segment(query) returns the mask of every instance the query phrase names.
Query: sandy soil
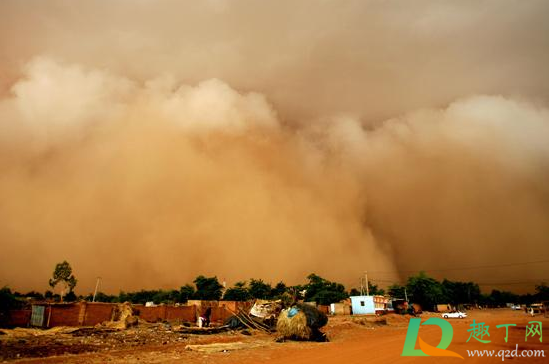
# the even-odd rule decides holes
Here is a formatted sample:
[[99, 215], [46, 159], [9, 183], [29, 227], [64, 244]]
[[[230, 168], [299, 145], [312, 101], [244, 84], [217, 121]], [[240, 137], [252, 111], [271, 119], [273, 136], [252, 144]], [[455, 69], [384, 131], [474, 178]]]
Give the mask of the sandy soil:
[[[85, 353], [75, 350], [65, 349], [68, 354], [38, 358], [8, 359], [10, 363], [91, 363], [245, 363], [287, 363], [298, 364], [313, 363], [318, 364], [343, 362], [347, 364], [370, 362], [397, 363], [427, 362], [438, 363], [461, 361], [459, 358], [450, 358], [400, 357], [408, 327], [408, 318], [394, 315], [388, 315], [386, 324], [358, 317], [340, 316], [331, 318], [325, 330], [331, 341], [326, 343], [293, 342], [275, 343], [273, 334], [255, 333], [250, 336], [234, 332], [202, 337], [174, 333], [160, 326], [147, 328], [148, 332], [140, 336], [138, 332], [117, 333], [118, 337], [114, 339], [106, 335], [97, 343], [92, 340], [87, 343], [95, 352]], [[502, 358], [494, 357], [470, 358], [467, 354], [467, 350], [484, 349], [498, 351], [502, 349], [514, 350], [517, 343], [520, 349], [545, 350], [545, 358], [509, 358], [504, 361], [512, 360], [527, 363], [549, 363], [549, 318], [527, 316], [523, 313], [504, 309], [493, 310], [469, 311], [469, 318], [451, 320], [454, 330], [454, 337], [449, 349], [462, 355], [467, 362], [490, 363], [501, 362]], [[483, 344], [473, 338], [466, 342], [470, 335], [467, 331], [474, 320], [490, 326], [489, 331], [491, 343]], [[529, 321], [542, 321], [544, 342], [540, 343], [538, 338], [525, 340], [525, 327]], [[440, 338], [440, 329], [435, 326], [422, 326], [418, 335], [426, 342], [436, 347]], [[186, 350], [187, 345], [206, 344], [211, 343], [227, 343], [222, 352], [196, 351]], [[508, 344], [504, 342], [505, 328], [496, 329], [496, 325], [513, 323], [518, 325], [509, 330]], [[7, 348], [5, 334], [0, 339], [0, 353], [4, 353]], [[57, 334], [50, 338], [52, 346], [55, 341], [63, 343], [62, 334]], [[26, 349], [21, 352], [27, 355], [33, 351], [32, 344], [22, 343]], [[423, 314], [423, 320], [438, 314]], [[131, 337], [137, 338], [137, 342], [131, 341]], [[161, 340], [154, 341], [157, 336]]]

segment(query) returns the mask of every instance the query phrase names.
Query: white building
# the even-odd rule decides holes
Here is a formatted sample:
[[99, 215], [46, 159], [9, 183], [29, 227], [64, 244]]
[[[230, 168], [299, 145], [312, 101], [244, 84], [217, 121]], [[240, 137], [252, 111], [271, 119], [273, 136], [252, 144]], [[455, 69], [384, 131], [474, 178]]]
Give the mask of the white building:
[[353, 315], [368, 314], [375, 314], [374, 296], [351, 296], [350, 299], [351, 299], [352, 313]]

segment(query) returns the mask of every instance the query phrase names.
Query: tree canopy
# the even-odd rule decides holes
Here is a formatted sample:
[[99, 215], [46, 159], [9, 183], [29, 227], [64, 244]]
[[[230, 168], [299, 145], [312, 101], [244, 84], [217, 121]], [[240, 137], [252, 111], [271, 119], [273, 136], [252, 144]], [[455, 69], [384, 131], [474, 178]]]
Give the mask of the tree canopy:
[[60, 283], [65, 284], [69, 289], [69, 294], [73, 291], [77, 283], [77, 279], [75, 277], [72, 273], [72, 269], [70, 265], [67, 261], [62, 261], [64, 262], [56, 264], [54, 269], [53, 276], [49, 281], [49, 285], [53, 288]]
[[196, 287], [195, 298], [202, 300], [218, 300], [222, 297], [222, 293], [223, 287], [218, 281], [217, 277], [206, 277], [200, 274], [194, 281]]
[[405, 287], [401, 285], [398, 284], [394, 284], [388, 287], [388, 294], [392, 297], [396, 299], [404, 299], [406, 298], [406, 294]]
[[480, 295], [480, 287], [476, 284], [472, 282], [465, 282], [451, 281], [444, 279], [442, 283], [442, 287], [443, 295], [448, 303], [456, 305], [473, 302], [478, 302]]
[[251, 296], [246, 286], [246, 282], [245, 281], [241, 281], [236, 283], [234, 283], [236, 284], [232, 287], [226, 290], [223, 297], [224, 300], [233, 301], [245, 301], [250, 300]]
[[21, 301], [17, 299], [16, 294], [12, 293], [11, 289], [7, 287], [2, 287], [4, 288], [0, 288], [0, 312], [4, 312], [13, 309], [18, 308], [22, 303]]
[[195, 289], [192, 285], [188, 284], [182, 286], [179, 291], [179, 302], [184, 303], [185, 303], [190, 299], [192, 299], [195, 295]]
[[442, 285], [435, 279], [427, 276], [424, 272], [420, 272], [418, 275], [409, 277], [407, 284], [408, 296], [411, 296], [412, 302], [420, 304], [424, 310], [432, 310], [437, 303], [444, 299]]
[[329, 304], [338, 302], [350, 296], [347, 293], [343, 284], [332, 282], [312, 273], [307, 277], [309, 281], [304, 287], [306, 291], [305, 296], [305, 301], [314, 301], [318, 304], [329, 305]]
[[253, 277], [250, 281], [249, 286], [249, 293], [251, 297], [251, 298], [260, 299], [267, 299], [271, 298], [272, 288], [270, 284], [264, 282], [263, 280], [259, 279], [253, 279]]

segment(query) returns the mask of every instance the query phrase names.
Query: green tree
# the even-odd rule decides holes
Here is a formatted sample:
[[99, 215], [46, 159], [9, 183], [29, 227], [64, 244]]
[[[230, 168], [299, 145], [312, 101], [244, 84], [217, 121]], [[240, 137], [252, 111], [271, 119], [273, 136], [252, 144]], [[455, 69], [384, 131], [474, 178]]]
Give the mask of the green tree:
[[[368, 290], [365, 289], [363, 293], [364, 293], [365, 296], [368, 292], [369, 295], [383, 295], [385, 294], [385, 290], [381, 289], [378, 285], [373, 282], [370, 281], [368, 285]], [[360, 296], [363, 294], [356, 288], [352, 288], [349, 293], [350, 296]]]
[[273, 289], [271, 290], [271, 294], [270, 296], [277, 299], [281, 297], [287, 292], [288, 288], [285, 283], [281, 281], [282, 282], [277, 283]]
[[480, 289], [478, 285], [472, 282], [463, 282], [451, 281], [444, 279], [442, 283], [443, 291], [443, 300], [456, 306], [461, 304], [468, 303], [478, 302], [480, 295]]
[[32, 299], [33, 300], [38, 301], [42, 301], [44, 300], [44, 296], [39, 292], [34, 291], [30, 291], [23, 295], [23, 297]]
[[401, 285], [397, 284], [392, 285], [388, 287], [388, 295], [396, 299], [405, 299], [406, 297], [405, 287]]
[[528, 305], [528, 306], [535, 302], [535, 298], [533, 294], [527, 293], [528, 294], [524, 294], [519, 297], [519, 303], [521, 304]]
[[309, 281], [304, 287], [306, 291], [305, 296], [305, 301], [314, 301], [318, 304], [326, 305], [338, 302], [348, 297], [348, 293], [345, 291], [345, 287], [341, 283], [332, 282], [312, 273], [307, 277]]
[[[49, 280], [49, 284], [53, 289], [57, 284], [61, 283], [69, 288], [69, 293], [73, 291], [77, 283], [77, 280], [72, 273], [72, 269], [70, 265], [66, 260], [61, 263], [56, 264], [53, 274], [53, 278]], [[63, 292], [61, 295], [61, 301], [63, 298]]]
[[12, 293], [10, 288], [6, 287], [4, 287], [0, 289], [0, 311], [5, 312], [9, 310], [18, 308], [22, 303], [21, 301], [16, 298], [15, 294]]
[[75, 293], [71, 290], [63, 297], [64, 301], [69, 302], [74, 302], [78, 300], [78, 298]]
[[546, 283], [541, 283], [540, 285], [536, 285], [535, 290], [536, 288], [535, 298], [539, 301], [549, 301], [549, 286], [546, 285]]
[[360, 296], [361, 294], [361, 293], [358, 289], [354, 288], [352, 288], [349, 293], [350, 296]]
[[206, 277], [200, 274], [194, 281], [196, 288], [195, 298], [202, 300], [217, 300], [221, 299], [223, 286], [218, 281], [217, 277]]
[[369, 285], [368, 290], [370, 295], [379, 295], [381, 296], [385, 294], [385, 291], [378, 286], [378, 285], [373, 282], [369, 282], [368, 287]]
[[154, 294], [153, 295], [151, 301], [152, 301], [157, 304], [162, 303], [169, 304], [173, 304], [179, 301], [180, 296], [180, 292], [177, 290], [172, 290], [174, 289], [170, 290], [159, 290]]
[[420, 304], [424, 310], [433, 310], [436, 304], [444, 299], [442, 285], [435, 279], [427, 276], [424, 272], [421, 272], [416, 276], [409, 277], [407, 284], [408, 296], [411, 296], [411, 301]]
[[259, 279], [251, 279], [250, 282], [248, 290], [251, 297], [257, 299], [267, 299], [271, 298], [271, 294], [272, 288], [270, 284], [264, 282], [263, 280]]
[[21, 308], [23, 302], [18, 299], [15, 294], [11, 292], [11, 291], [8, 287], [4, 287], [0, 289], [0, 327], [1, 327], [7, 324], [10, 314], [9, 310]]
[[490, 294], [491, 295], [484, 296], [481, 302], [486, 305], [493, 307], [505, 307], [507, 303], [514, 303], [519, 302], [519, 296], [511, 292], [506, 291], [502, 291], [494, 289]]
[[195, 295], [195, 289], [192, 285], [188, 284], [182, 286], [179, 291], [179, 302], [184, 303], [185, 303], [190, 299], [192, 299]]
[[[118, 296], [114, 295], [109, 295], [99, 291], [96, 295], [95, 300], [95, 302], [104, 302], [108, 303], [117, 302], [118, 300]], [[89, 293], [84, 299], [87, 301], [91, 302], [93, 299], [93, 293]]]
[[246, 287], [246, 282], [239, 282], [235, 283], [234, 287], [232, 287], [226, 290], [224, 294], [223, 299], [229, 301], [246, 301], [250, 299], [250, 294], [247, 288]]

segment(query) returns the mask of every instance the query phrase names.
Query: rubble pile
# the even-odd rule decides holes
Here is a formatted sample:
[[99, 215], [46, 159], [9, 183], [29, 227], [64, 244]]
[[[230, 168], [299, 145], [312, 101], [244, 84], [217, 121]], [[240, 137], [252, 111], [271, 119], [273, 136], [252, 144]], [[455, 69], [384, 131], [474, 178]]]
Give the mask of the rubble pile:
[[136, 327], [124, 330], [106, 327], [84, 327], [80, 328], [68, 327], [57, 327], [49, 330], [27, 329], [1, 330], [4, 335], [0, 335], [0, 361], [26, 357], [44, 357], [56, 355], [73, 354], [111, 350], [148, 345], [163, 345], [177, 343], [185, 343], [191, 340], [189, 336], [173, 330], [168, 324], [142, 324]]

